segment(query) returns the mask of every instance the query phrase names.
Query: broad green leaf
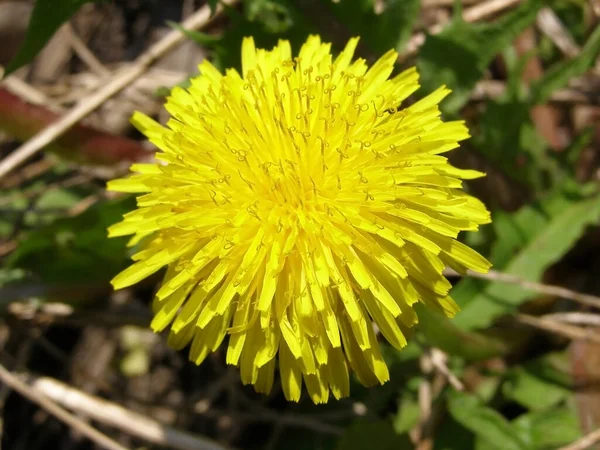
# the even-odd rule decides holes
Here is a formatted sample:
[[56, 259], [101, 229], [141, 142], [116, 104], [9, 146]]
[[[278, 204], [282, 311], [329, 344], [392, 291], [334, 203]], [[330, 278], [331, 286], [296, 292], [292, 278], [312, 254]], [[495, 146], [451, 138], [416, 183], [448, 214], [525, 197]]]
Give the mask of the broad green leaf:
[[118, 200], [104, 202], [90, 208], [78, 216], [60, 219], [47, 226], [28, 232], [7, 260], [7, 267], [25, 269], [37, 279], [49, 283], [73, 283], [107, 281], [128, 263], [125, 245], [127, 238], [108, 239], [106, 228], [122, 219], [123, 214], [131, 210], [134, 204], [131, 198]]
[[[539, 228], [534, 238], [528, 241], [527, 245], [517, 252], [506, 266], [503, 271], [509, 274], [513, 274], [529, 281], [538, 281], [547, 267], [560, 259], [573, 245], [583, 233], [587, 226], [596, 224], [600, 216], [600, 202], [597, 195], [583, 200], [574, 201], [565, 207], [544, 226]], [[463, 309], [454, 320], [456, 325], [464, 329], [484, 328], [490, 325], [496, 317], [514, 311], [518, 305], [532, 298], [536, 294], [522, 288], [516, 284], [493, 282], [485, 285], [484, 289], [474, 296], [472, 292], [466, 292], [469, 296], [465, 296], [465, 291], [456, 290], [452, 293]]]
[[531, 139], [531, 135], [538, 136], [530, 116], [530, 106], [526, 101], [509, 98], [502, 98], [494, 100], [488, 101], [476, 129], [472, 143], [485, 157], [510, 177], [526, 185], [540, 186], [540, 178], [542, 173], [539, 169], [539, 164], [543, 158], [542, 152], [547, 148], [542, 138]]
[[[418, 385], [425, 381], [421, 375], [410, 380], [410, 382], [404, 384], [402, 390], [401, 394], [398, 399], [398, 409], [396, 415], [393, 420], [393, 426], [397, 434], [409, 432], [412, 428], [418, 424], [421, 414], [421, 410], [418, 399]], [[412, 384], [414, 384], [418, 383], [416, 387], [412, 389]]]
[[513, 400], [532, 411], [548, 410], [573, 397], [574, 381], [571, 375], [571, 362], [570, 355], [566, 352], [548, 353], [543, 356], [516, 366], [508, 372], [501, 391], [507, 399]]
[[[565, 210], [573, 201], [573, 197], [582, 199], [577, 193], [571, 193], [562, 189], [547, 195], [541, 200], [525, 206], [516, 212], [510, 213], [498, 209], [492, 213], [492, 221], [491, 226], [495, 233], [495, 239], [491, 247], [489, 258], [495, 270], [503, 271], [515, 255], [533, 239], [540, 230], [547, 226], [550, 221]], [[452, 290], [452, 296], [464, 309], [470, 301], [486, 289], [488, 283], [479, 279], [467, 277], [462, 279]], [[460, 313], [454, 323], [460, 324]]]
[[522, 415], [513, 422], [513, 427], [520, 437], [527, 442], [529, 447], [533, 450], [555, 450], [571, 443], [580, 438], [582, 434], [580, 425], [575, 408], [563, 407], [561, 408], [535, 412]]
[[514, 431], [511, 424], [499, 413], [493, 409], [481, 404], [480, 400], [473, 396], [457, 392], [453, 392], [450, 396], [448, 407], [451, 416], [459, 423], [488, 444], [488, 448], [492, 448], [500, 450], [530, 450], [527, 445]]
[[532, 87], [532, 101], [535, 103], [544, 103], [549, 99], [553, 92], [566, 86], [571, 79], [580, 75], [587, 71], [595, 62], [600, 52], [600, 27], [596, 27], [588, 39], [580, 54], [576, 57], [570, 60], [559, 63], [547, 70], [542, 78], [535, 83]]
[[361, 39], [370, 51], [378, 55], [382, 54], [392, 48], [398, 51], [402, 50], [412, 31], [413, 25], [416, 21], [420, 6], [420, 0], [390, 0], [385, 2], [385, 9], [380, 13], [375, 13], [375, 2], [371, 0], [352, 1], [343, 0], [338, 2], [327, 2], [332, 11], [350, 32], [361, 37]]
[[35, 207], [41, 209], [65, 209], [74, 206], [82, 197], [72, 189], [61, 188], [57, 189], [48, 190], [42, 194], [36, 202]]
[[570, 390], [565, 387], [541, 378], [536, 374], [522, 367], [517, 367], [508, 374], [507, 380], [503, 384], [502, 391], [505, 397], [515, 401], [527, 408], [534, 411], [539, 410], [543, 410], [556, 405], [567, 398], [571, 394]]
[[50, 39], [62, 24], [66, 22], [83, 5], [93, 0], [36, 0], [32, 13], [24, 43], [20, 50], [13, 60], [7, 65], [4, 77], [8, 75], [29, 62], [34, 58]]
[[456, 17], [440, 34], [428, 36], [418, 55], [417, 65], [421, 74], [422, 84], [426, 91], [431, 92], [443, 83], [453, 90], [453, 94], [444, 104], [444, 108], [448, 113], [457, 112], [466, 102], [474, 86], [483, 76], [484, 72], [493, 59], [502, 49], [511, 44], [520, 33], [534, 22], [538, 11], [543, 3], [541, 0], [529, 0], [494, 23], [486, 24], [469, 24]]
[[418, 331], [420, 331], [429, 345], [439, 348], [447, 353], [464, 358], [471, 361], [483, 360], [506, 353], [506, 343], [482, 334], [466, 331], [458, 327], [454, 322], [443, 315], [420, 304], [416, 304], [415, 309], [419, 318]]
[[572, 192], [562, 189], [548, 195], [541, 201], [537, 201], [523, 207], [513, 214], [500, 210], [495, 211], [492, 216], [492, 223], [496, 236], [496, 240], [492, 246], [490, 258], [496, 269], [501, 270], [505, 268], [518, 250], [534, 239], [541, 229], [545, 227], [575, 201], [584, 199], [576, 191]]
[[572, 396], [574, 387], [571, 375], [571, 365], [570, 356], [565, 352], [560, 353], [550, 353], [536, 359], [515, 367], [509, 371], [502, 387], [502, 392], [506, 398], [512, 400], [533, 411], [546, 410], [557, 405]]
[[380, 450], [395, 450], [412, 448], [411, 442], [407, 435], [400, 435], [396, 433], [391, 423], [387, 421], [381, 420], [376, 422], [358, 421], [347, 428], [345, 433], [338, 442], [336, 450], [363, 450], [369, 448]]

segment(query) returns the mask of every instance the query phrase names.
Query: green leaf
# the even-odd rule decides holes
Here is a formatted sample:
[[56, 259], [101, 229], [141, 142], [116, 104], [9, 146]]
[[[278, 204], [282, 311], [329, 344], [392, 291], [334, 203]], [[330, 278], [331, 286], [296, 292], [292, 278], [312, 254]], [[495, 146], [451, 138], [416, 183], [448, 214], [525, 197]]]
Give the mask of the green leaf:
[[[503, 270], [518, 253], [525, 246], [554, 218], [573, 202], [573, 194], [561, 189], [548, 195], [542, 200], [523, 207], [515, 213], [509, 213], [502, 210], [493, 211], [491, 225], [495, 233], [495, 238], [491, 248], [489, 259], [493, 264], [494, 269]], [[462, 279], [452, 290], [452, 296], [464, 309], [471, 300], [484, 291], [488, 283], [480, 279], [467, 277]], [[453, 322], [460, 326], [460, 314]]]
[[35, 207], [41, 209], [65, 209], [73, 206], [80, 200], [82, 196], [70, 189], [62, 188], [55, 189], [48, 190], [41, 195], [36, 202]]
[[374, 448], [378, 450], [395, 450], [408, 449], [413, 447], [411, 442], [407, 435], [400, 435], [396, 433], [391, 423], [387, 421], [381, 420], [376, 422], [358, 421], [351, 425], [340, 439], [336, 447], [337, 450], [363, 450], [369, 448]]
[[[540, 153], [546, 148], [543, 139], [533, 140], [527, 139], [535, 129], [530, 117], [530, 106], [526, 101], [515, 99], [505, 99], [501, 98], [487, 102], [485, 110], [480, 119], [478, 130], [472, 143], [485, 157], [496, 165], [512, 178], [526, 184], [533, 185], [541, 184], [536, 178], [542, 175], [537, 164], [533, 164], [540, 161]], [[539, 144], [543, 145], [540, 149]]]
[[52, 284], [107, 281], [128, 263], [125, 244], [126, 238], [108, 239], [106, 228], [122, 219], [123, 214], [131, 210], [135, 203], [129, 198], [113, 201], [109, 201], [98, 204], [75, 217], [59, 219], [47, 226], [29, 232], [7, 260], [7, 267], [25, 269], [39, 280]]
[[573, 164], [565, 164], [556, 152], [548, 151], [548, 144], [532, 121], [531, 112], [532, 106], [530, 96], [522, 82], [524, 69], [532, 53], [518, 57], [514, 48], [510, 47], [501, 52], [508, 71], [508, 79], [506, 93], [499, 98], [486, 102], [484, 112], [472, 126], [474, 137], [471, 143], [491, 162], [502, 170], [505, 175], [531, 188], [534, 193], [543, 192], [560, 183], [567, 177], [571, 176]]
[[490, 258], [496, 269], [504, 269], [521, 248], [525, 246], [536, 237], [538, 233], [565, 210], [575, 202], [583, 199], [577, 190], [571, 191], [563, 187], [563, 188], [546, 196], [543, 200], [534, 202], [520, 209], [514, 213], [510, 213], [500, 210], [494, 212], [492, 223], [496, 236], [496, 240], [492, 246]]
[[444, 84], [453, 90], [453, 94], [444, 104], [444, 109], [449, 113], [457, 112], [467, 101], [471, 92], [475, 85], [483, 76], [484, 72], [495, 56], [507, 46], [511, 44], [520, 33], [534, 22], [538, 11], [542, 4], [542, 0], [531, 0], [524, 3], [512, 12], [491, 24], [470, 24], [457, 17], [440, 34], [428, 36], [419, 53], [417, 61], [423, 87], [429, 92]]
[[231, 68], [241, 69], [241, 43], [243, 38], [247, 36], [253, 36], [258, 48], [271, 48], [276, 45], [279, 39], [286, 39], [290, 41], [293, 48], [297, 50], [306, 39], [306, 35], [317, 32], [312, 23], [300, 12], [296, 3], [288, 0], [279, 0], [275, 2], [270, 0], [248, 0], [243, 3], [244, 11], [239, 11], [234, 7], [224, 6], [224, 11], [230, 22], [228, 26], [224, 28], [218, 42], [211, 44], [213, 64], [221, 71]]
[[8, 64], [4, 75], [5, 77], [32, 60], [46, 44], [62, 24], [66, 22], [83, 5], [92, 0], [36, 0], [32, 13], [23, 45], [13, 60]]
[[489, 445], [486, 447], [502, 450], [529, 450], [527, 445], [520, 437], [516, 435], [510, 423], [498, 412], [482, 404], [476, 397], [457, 392], [453, 392], [450, 396], [448, 407], [451, 416], [464, 427], [468, 429], [478, 437]]
[[532, 86], [532, 101], [537, 104], [546, 102], [555, 91], [564, 87], [573, 78], [583, 74], [594, 64], [596, 59], [600, 53], [600, 27], [596, 27], [588, 39], [580, 54], [571, 60], [560, 62], [546, 71], [543, 77]]
[[170, 27], [180, 31], [188, 38], [200, 45], [205, 46], [212, 46], [216, 44], [220, 41], [220, 38], [209, 34], [194, 30], [189, 30], [185, 28], [178, 23], [170, 21], [167, 21], [167, 23]]
[[[408, 432], [415, 426], [418, 424], [421, 414], [421, 410], [418, 399], [417, 393], [407, 388], [406, 384], [403, 388], [401, 397], [399, 399], [398, 410], [394, 419], [393, 424], [396, 433], [400, 434]], [[420, 383], [424, 382], [421, 378]]]
[[471, 361], [484, 360], [496, 356], [503, 355], [507, 349], [505, 343], [479, 333], [469, 332], [459, 328], [454, 322], [443, 315], [420, 304], [415, 304], [414, 306], [419, 318], [418, 329], [424, 336], [429, 345], [439, 348], [449, 354], [459, 356]]
[[514, 401], [531, 410], [543, 410], [556, 405], [570, 396], [571, 392], [565, 387], [546, 380], [540, 377], [535, 373], [522, 367], [517, 367], [508, 374], [507, 380], [503, 384], [502, 391], [505, 397]]
[[[596, 224], [600, 216], [600, 202], [597, 195], [587, 199], [570, 201], [545, 225], [537, 228], [535, 236], [527, 240], [527, 244], [517, 252], [506, 265], [503, 271], [509, 274], [513, 274], [529, 281], [538, 281], [547, 267], [560, 259], [573, 245], [583, 233], [588, 225]], [[484, 328], [490, 325], [496, 317], [514, 311], [517, 306], [535, 296], [533, 292], [526, 290], [515, 284], [494, 282], [483, 284], [484, 288], [475, 294], [472, 287], [453, 290], [453, 295], [463, 310], [454, 318], [454, 323], [458, 326], [465, 329]]]
[[567, 352], [550, 353], [516, 367], [509, 371], [502, 387], [503, 394], [507, 398], [516, 402], [533, 411], [547, 410], [572, 397], [574, 385], [571, 373], [571, 361]]
[[263, 0], [247, 0], [246, 5], [246, 17], [252, 22], [260, 23], [265, 30], [270, 33], [282, 33], [292, 28], [294, 24], [293, 13], [293, 7], [285, 2], [281, 1]]
[[24, 280], [26, 277], [26, 273], [24, 270], [20, 269], [0, 268], [0, 288], [6, 285]]
[[529, 448], [536, 450], [553, 450], [566, 445], [580, 438], [582, 433], [575, 408], [562, 407], [563, 408], [534, 412], [522, 415], [513, 422], [513, 427], [518, 434], [529, 444]]
[[416, 21], [420, 6], [420, 0], [392, 0], [385, 2], [385, 10], [380, 13], [375, 13], [375, 2], [371, 0], [353, 1], [343, 0], [339, 2], [328, 2], [332, 11], [347, 28], [355, 35], [359, 35], [371, 52], [382, 54], [392, 48], [401, 52], [411, 34], [413, 25]]

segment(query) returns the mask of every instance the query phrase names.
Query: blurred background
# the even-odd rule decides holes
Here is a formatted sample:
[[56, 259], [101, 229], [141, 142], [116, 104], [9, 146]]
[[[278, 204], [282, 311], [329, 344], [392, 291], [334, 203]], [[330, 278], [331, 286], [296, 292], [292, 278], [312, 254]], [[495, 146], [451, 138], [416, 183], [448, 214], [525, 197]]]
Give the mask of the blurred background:
[[[0, 428], [3, 450], [77, 450], [107, 448], [256, 449], [580, 450], [600, 447], [600, 206], [598, 191], [600, 152], [600, 2], [596, 0], [230, 0], [226, 2], [187, 0], [48, 0], [28, 1], [0, 0], [0, 64], [7, 71], [0, 85]], [[128, 121], [136, 109], [165, 122], [164, 98], [175, 84], [185, 86], [203, 58], [210, 58], [218, 68], [239, 67], [241, 38], [252, 34], [260, 47], [271, 47], [282, 37], [290, 40], [295, 51], [310, 33], [318, 33], [338, 51], [351, 36], [361, 36], [358, 54], [371, 62], [391, 47], [399, 51], [398, 70], [417, 65], [423, 86], [410, 102], [446, 83], [454, 92], [443, 104], [444, 118], [466, 120], [474, 136], [449, 156], [456, 166], [487, 171], [488, 177], [468, 184], [468, 190], [488, 205], [494, 223], [460, 237], [492, 261], [495, 269], [486, 276], [453, 277], [453, 296], [463, 309], [453, 321], [431, 316], [421, 322], [405, 351], [399, 352], [381, 342], [392, 376], [388, 384], [367, 390], [353, 380], [350, 398], [315, 407], [306, 397], [298, 404], [285, 403], [277, 380], [271, 396], [261, 396], [241, 384], [236, 368], [226, 367], [223, 351], [213, 354], [199, 367], [187, 361], [187, 352], [168, 349], [165, 338], [149, 331], [150, 303], [159, 275], [123, 292], [113, 293], [108, 280], [128, 264], [129, 252], [123, 239], [106, 239], [106, 228], [135, 206], [134, 199], [105, 192], [106, 179], [125, 174], [131, 161], [151, 160], [152, 148]]]

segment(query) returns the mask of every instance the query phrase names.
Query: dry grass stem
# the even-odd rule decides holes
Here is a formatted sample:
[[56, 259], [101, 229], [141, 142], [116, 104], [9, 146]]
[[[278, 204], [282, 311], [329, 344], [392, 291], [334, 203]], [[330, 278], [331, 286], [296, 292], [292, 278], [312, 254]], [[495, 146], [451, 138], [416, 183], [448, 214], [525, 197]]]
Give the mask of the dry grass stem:
[[590, 330], [563, 323], [543, 317], [538, 317], [526, 314], [517, 314], [515, 317], [518, 322], [544, 330], [574, 340], [580, 340], [600, 343], [600, 332]]
[[[477, 84], [471, 94], [471, 100], [476, 101], [480, 101], [492, 98], [496, 98], [502, 96], [506, 91], [506, 82], [495, 80], [484, 80], [477, 83]], [[549, 102], [564, 103], [574, 103], [587, 104], [595, 102], [591, 95], [578, 89], [568, 88], [564, 88], [553, 92]], [[593, 87], [590, 87], [590, 91], [592, 91]]]
[[[528, 281], [517, 276], [496, 271], [492, 270], [485, 274], [470, 271], [466, 272], [468, 276], [492, 281], [518, 285], [527, 290], [533, 291], [538, 293], [557, 297], [570, 300], [589, 306], [596, 308], [600, 308], [600, 297], [594, 295], [577, 292], [563, 287]], [[443, 272], [448, 276], [460, 276], [457, 272], [447, 269]]]
[[[101, 105], [108, 99], [120, 91], [144, 73], [151, 64], [174, 47], [186, 40], [186, 36], [178, 30], [173, 30], [139, 56], [134, 62], [118, 71], [92, 95], [83, 99], [56, 122], [48, 126], [14, 151], [0, 162], [0, 179], [63, 134], [69, 129]], [[205, 5], [187, 19], [181, 23], [184, 28], [194, 30], [204, 27], [214, 18], [216, 14], [211, 17], [210, 6]], [[221, 4], [233, 5], [238, 0], [223, 0]], [[217, 12], [223, 9], [221, 5]]]
[[464, 391], [464, 385], [449, 368], [447, 364], [448, 357], [446, 353], [436, 348], [432, 348], [430, 354], [431, 362], [437, 371], [444, 375], [448, 381], [451, 386], [455, 389], [459, 391]]
[[552, 9], [548, 7], [541, 10], [538, 14], [536, 22], [538, 27], [561, 51], [567, 57], [572, 58], [578, 55], [581, 51], [577, 44]]
[[578, 325], [587, 326], [600, 327], [600, 315], [583, 312], [565, 312], [563, 313], [557, 313], [547, 314], [541, 317], [547, 319], [562, 322]]
[[584, 450], [592, 448], [596, 444], [600, 442], [600, 428], [569, 445], [562, 447], [557, 450]]
[[0, 365], [0, 378], [4, 384], [32, 402], [38, 405], [74, 430], [97, 444], [103, 448], [110, 450], [127, 450], [126, 448], [75, 416], [60, 406], [52, 399], [39, 390], [24, 382], [16, 376], [7, 370], [4, 366]]
[[46, 377], [36, 377], [29, 375], [22, 375], [21, 378], [26, 385], [65, 407], [108, 426], [114, 427], [128, 434], [170, 449], [188, 450], [192, 449], [215, 450], [224, 450], [227, 448], [218, 443], [203, 437], [194, 435], [165, 426], [150, 418], [98, 397], [90, 395], [52, 378]]
[[44, 93], [17, 77], [13, 76], [10, 76], [0, 82], [0, 86], [7, 88], [8, 90], [22, 98], [26, 101], [33, 104], [43, 105], [53, 110], [57, 111], [61, 110], [60, 106]]
[[89, 49], [87, 46], [77, 34], [71, 25], [67, 23], [67, 28], [69, 35], [71, 47], [72, 47], [76, 55], [94, 72], [101, 77], [107, 77], [111, 75], [111, 73], [98, 59]]

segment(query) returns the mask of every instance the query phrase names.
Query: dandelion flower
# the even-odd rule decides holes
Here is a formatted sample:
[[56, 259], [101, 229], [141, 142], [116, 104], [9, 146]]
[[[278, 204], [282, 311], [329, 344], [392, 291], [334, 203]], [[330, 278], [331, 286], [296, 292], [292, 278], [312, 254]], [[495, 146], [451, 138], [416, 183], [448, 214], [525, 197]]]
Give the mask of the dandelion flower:
[[199, 65], [200, 75], [192, 79], [190, 88], [174, 88], [165, 106], [172, 117], [165, 128], [139, 112], [132, 117], [133, 124], [159, 148], [156, 164], [133, 164], [131, 177], [110, 182], [109, 190], [138, 194], [137, 208], [109, 229], [110, 236], [134, 235], [129, 244], [141, 248], [132, 258], [136, 262], [112, 280], [116, 289], [128, 287], [166, 266], [165, 277], [153, 303], [155, 314], [151, 327], [158, 332], [170, 326], [169, 345], [180, 350], [191, 343], [190, 359], [198, 365], [228, 337], [226, 361], [240, 368], [242, 382], [265, 394], [271, 390], [277, 366], [286, 399], [298, 401], [304, 385], [315, 404], [349, 395], [349, 371], [353, 371], [365, 386], [385, 383], [390, 375], [380, 352], [375, 328], [398, 350], [406, 345], [406, 333], [419, 321], [412, 307], [418, 302], [452, 317], [459, 309], [448, 294], [451, 286], [442, 273], [443, 269], [488, 271], [489, 262], [455, 238], [461, 230], [474, 230], [491, 219], [483, 203], [461, 190], [463, 180], [484, 175], [476, 171], [456, 169], [442, 155], [470, 136], [462, 121], [441, 122], [438, 104], [450, 91], [444, 86], [405, 109], [399, 105], [418, 89], [418, 72], [413, 68], [391, 77], [398, 54], [390, 50], [369, 68], [364, 59], [352, 59], [358, 40], [353, 38], [335, 59], [330, 45], [311, 35], [294, 58], [288, 41], [280, 41], [273, 50], [256, 49], [252, 37], [242, 42], [242, 72], [231, 69], [222, 74], [206, 59]]

